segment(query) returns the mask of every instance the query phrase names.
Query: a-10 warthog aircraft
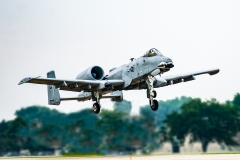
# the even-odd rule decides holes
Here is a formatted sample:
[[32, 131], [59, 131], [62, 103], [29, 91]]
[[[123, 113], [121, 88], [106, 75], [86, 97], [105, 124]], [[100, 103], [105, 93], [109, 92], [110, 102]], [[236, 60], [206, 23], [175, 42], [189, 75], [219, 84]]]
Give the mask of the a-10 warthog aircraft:
[[[48, 103], [51, 105], [59, 105], [61, 101], [71, 100], [84, 101], [92, 99], [96, 103], [94, 103], [92, 108], [94, 113], [98, 114], [100, 111], [100, 99], [105, 98], [111, 98], [111, 100], [119, 102], [123, 100], [122, 90], [135, 90], [146, 89], [151, 109], [155, 111], [158, 109], [158, 101], [154, 99], [158, 95], [154, 88], [162, 87], [183, 82], [187, 82], [193, 80], [195, 80], [195, 76], [208, 73], [208, 74], [213, 75], [218, 73], [220, 69], [212, 69], [189, 73], [170, 76], [160, 76], [164, 73], [168, 71], [173, 67], [174, 67], [173, 62], [169, 57], [163, 56], [157, 49], [153, 48], [148, 51], [142, 56], [137, 59], [131, 58], [131, 63], [123, 65], [117, 68], [113, 68], [109, 70], [109, 74], [105, 76], [103, 69], [98, 66], [93, 66], [88, 68], [84, 71], [78, 74], [76, 78], [72, 80], [64, 79], [57, 79], [54, 71], [47, 72], [47, 78], [38, 78], [27, 77], [20, 81], [19, 85], [25, 83], [29, 83], [42, 84], [47, 85], [48, 95]], [[63, 98], [60, 97], [59, 90], [79, 92], [81, 93], [77, 97]]]

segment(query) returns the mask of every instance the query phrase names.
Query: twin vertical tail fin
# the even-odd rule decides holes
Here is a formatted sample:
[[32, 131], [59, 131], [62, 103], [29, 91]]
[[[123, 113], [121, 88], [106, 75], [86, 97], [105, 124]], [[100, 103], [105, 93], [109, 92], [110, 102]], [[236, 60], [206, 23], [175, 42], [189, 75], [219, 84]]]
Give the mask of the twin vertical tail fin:
[[[49, 85], [47, 86], [48, 94], [48, 104], [51, 105], [59, 105], [61, 101], [59, 92], [58, 88], [55, 87], [55, 85]], [[47, 73], [47, 78], [56, 78], [55, 73], [54, 71], [51, 71]]]

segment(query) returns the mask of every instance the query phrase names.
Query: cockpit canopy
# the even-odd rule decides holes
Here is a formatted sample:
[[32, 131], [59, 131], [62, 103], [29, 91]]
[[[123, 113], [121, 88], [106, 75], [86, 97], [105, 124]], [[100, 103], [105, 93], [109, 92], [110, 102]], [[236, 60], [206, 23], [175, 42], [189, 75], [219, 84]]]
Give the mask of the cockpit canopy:
[[145, 53], [143, 57], [149, 57], [158, 56], [162, 56], [162, 55], [157, 49], [153, 48], [151, 49]]

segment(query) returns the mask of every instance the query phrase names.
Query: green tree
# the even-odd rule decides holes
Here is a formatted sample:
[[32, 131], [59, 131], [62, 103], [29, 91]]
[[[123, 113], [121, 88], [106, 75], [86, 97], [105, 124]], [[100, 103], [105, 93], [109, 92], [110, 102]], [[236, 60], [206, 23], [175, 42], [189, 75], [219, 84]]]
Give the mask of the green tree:
[[132, 107], [132, 105], [130, 101], [124, 100], [121, 102], [115, 102], [113, 107], [115, 111], [120, 112], [127, 113], [125, 114], [130, 114]]
[[[156, 119], [158, 126], [162, 127], [163, 123], [163, 122], [166, 118], [167, 115], [172, 113], [174, 111], [180, 112], [180, 109], [182, 105], [190, 101], [193, 98], [183, 96], [179, 98], [177, 96], [176, 98], [164, 101], [160, 100], [159, 103], [159, 107], [157, 111], [153, 112], [152, 116]], [[152, 111], [149, 105], [147, 105], [142, 107], [141, 106], [140, 110], [147, 110], [150, 112]], [[143, 111], [139, 111], [141, 112]]]
[[184, 104], [181, 108], [181, 112], [173, 112], [172, 114], [168, 115], [165, 121], [170, 130], [169, 132], [171, 136], [175, 136], [183, 142], [188, 134], [190, 137], [190, 143], [200, 141], [202, 145], [202, 151], [206, 153], [208, 145], [211, 142], [217, 142], [220, 144], [224, 143], [227, 145], [233, 145], [238, 144], [233, 138], [239, 130], [240, 125], [239, 116], [240, 116], [236, 106], [233, 106], [219, 103], [214, 100], [203, 102], [199, 99], [193, 99], [188, 103]]
[[97, 123], [97, 129], [102, 137], [102, 141], [98, 148], [100, 152], [104, 154], [114, 152], [119, 152], [123, 151], [129, 154], [136, 152], [137, 149], [142, 151], [144, 153], [149, 153], [160, 146], [160, 139], [159, 132], [157, 124], [152, 115], [153, 112], [149, 110], [143, 110], [140, 116], [131, 116], [127, 114], [122, 112], [114, 111], [102, 110], [99, 116], [99, 119]]
[[174, 111], [180, 112], [180, 109], [182, 105], [190, 101], [193, 98], [183, 96], [179, 98], [177, 96], [176, 98], [164, 101], [159, 100], [159, 109], [155, 112], [154, 112], [157, 117], [157, 122], [159, 126], [162, 126], [163, 122], [166, 118], [166, 116]]
[[238, 93], [234, 95], [234, 99], [233, 99], [232, 103], [238, 107], [238, 108], [240, 112], [240, 93]]
[[2, 121], [0, 124], [0, 131], [1, 129], [0, 136], [0, 152], [12, 151], [16, 151], [20, 150], [23, 146], [24, 140], [22, 139], [24, 138], [19, 135], [19, 131], [23, 128], [26, 127], [26, 123], [25, 122], [22, 118], [18, 117], [17, 117], [13, 120], [8, 122]]
[[155, 113], [149, 108], [151, 107], [144, 107], [140, 109], [141, 122], [141, 126], [145, 129], [141, 131], [144, 136], [142, 140], [141, 138], [143, 144], [142, 147], [143, 154], [144, 153], [149, 153], [158, 148], [161, 146], [161, 137], [160, 126], [156, 123], [158, 123], [158, 119]]
[[100, 117], [97, 123], [97, 129], [101, 134], [103, 138], [103, 142], [101, 142], [105, 145], [101, 145], [100, 151], [102, 148], [106, 151], [104, 152], [110, 152], [117, 151], [121, 150], [124, 146], [124, 129], [125, 125], [123, 119], [126, 114], [125, 114], [121, 112], [105, 110], [102, 110], [99, 116], [101, 116]]
[[9, 149], [10, 145], [9, 144], [9, 138], [6, 133], [7, 129], [8, 131], [9, 122], [6, 122], [4, 119], [0, 124], [0, 145], [1, 143], [0, 148], [0, 156]]
[[90, 117], [95, 114], [89, 112], [87, 115], [86, 113], [84, 117], [83, 115], [83, 119], [81, 118], [80, 118], [74, 122], [74, 123], [67, 126], [66, 127], [67, 132], [64, 135], [63, 139], [65, 140], [65, 145], [64, 147], [65, 151], [63, 152], [68, 153], [80, 153], [84, 154], [99, 153], [98, 147], [101, 143], [102, 139], [102, 135], [101, 134], [96, 128], [94, 122], [92, 127], [89, 126], [88, 120], [92, 120], [87, 118], [89, 116]]
[[17, 134], [17, 133], [22, 127], [26, 127], [27, 125], [25, 121], [20, 117], [16, 117], [9, 125], [9, 126], [6, 132], [8, 134]]
[[6, 131], [8, 128], [9, 123], [4, 120], [2, 120], [2, 122], [0, 124], [0, 133], [2, 133], [6, 132]]
[[44, 124], [61, 125], [67, 125], [65, 124], [69, 123], [69, 119], [67, 119], [67, 114], [63, 113], [61, 113], [55, 109], [51, 109], [47, 107], [39, 106], [28, 106], [30, 107], [23, 108], [19, 110], [16, 111], [15, 114], [18, 118], [19, 117], [23, 118], [26, 122], [26, 123], [30, 124], [35, 121], [39, 121]]

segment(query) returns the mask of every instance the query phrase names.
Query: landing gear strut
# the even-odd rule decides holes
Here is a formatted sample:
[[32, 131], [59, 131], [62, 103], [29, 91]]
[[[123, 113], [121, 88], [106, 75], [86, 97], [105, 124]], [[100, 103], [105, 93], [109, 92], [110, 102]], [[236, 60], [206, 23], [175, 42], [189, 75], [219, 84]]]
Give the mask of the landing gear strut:
[[98, 91], [94, 91], [93, 93], [92, 91], [92, 100], [95, 101], [97, 101], [93, 104], [92, 111], [96, 114], [98, 114], [100, 111], [101, 106], [100, 105], [100, 96]]
[[148, 87], [147, 92], [147, 98], [149, 98], [149, 102], [152, 110], [155, 111], [158, 109], [158, 101], [153, 99], [154, 98], [156, 98], [157, 94], [158, 93], [154, 90], [153, 89], [153, 78], [150, 74], [147, 78], [146, 82]]
[[153, 91], [153, 98], [156, 98], [157, 97], [157, 93], [154, 89]]

